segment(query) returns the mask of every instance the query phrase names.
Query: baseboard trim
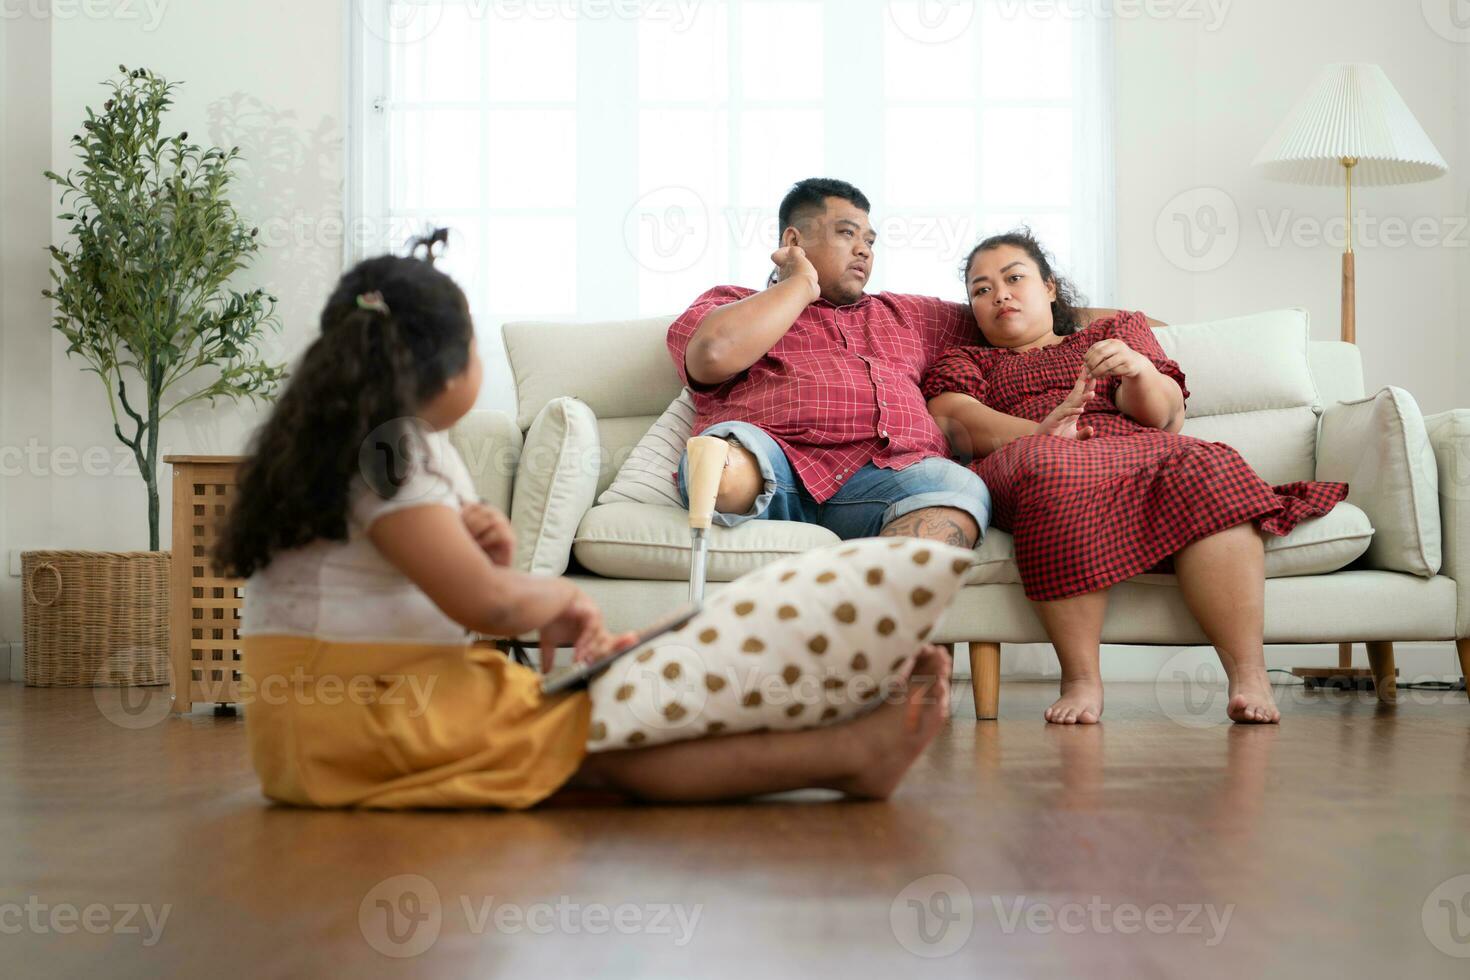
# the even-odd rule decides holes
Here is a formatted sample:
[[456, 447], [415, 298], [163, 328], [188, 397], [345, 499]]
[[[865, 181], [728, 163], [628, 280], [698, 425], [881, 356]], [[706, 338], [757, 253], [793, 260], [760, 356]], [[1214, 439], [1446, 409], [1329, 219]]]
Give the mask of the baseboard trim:
[[24, 647], [22, 642], [14, 641], [0, 641], [0, 682], [23, 682], [24, 676]]

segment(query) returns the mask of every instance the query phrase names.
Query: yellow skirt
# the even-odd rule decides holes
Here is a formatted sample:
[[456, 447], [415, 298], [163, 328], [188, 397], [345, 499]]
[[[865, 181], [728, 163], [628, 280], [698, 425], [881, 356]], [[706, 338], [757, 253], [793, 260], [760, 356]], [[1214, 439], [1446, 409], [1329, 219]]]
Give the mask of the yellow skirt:
[[573, 775], [585, 757], [590, 708], [585, 692], [543, 699], [537, 674], [488, 647], [332, 642], [309, 638], [274, 635], [243, 638], [241, 693], [252, 760], [266, 797], [291, 804], [326, 807], [413, 808], [530, 807], [553, 793]]

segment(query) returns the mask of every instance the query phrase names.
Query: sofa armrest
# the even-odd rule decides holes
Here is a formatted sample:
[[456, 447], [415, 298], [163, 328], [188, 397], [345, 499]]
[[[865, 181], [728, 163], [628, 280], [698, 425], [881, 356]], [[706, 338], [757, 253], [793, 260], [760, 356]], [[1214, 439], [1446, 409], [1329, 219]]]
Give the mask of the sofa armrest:
[[1425, 421], [1437, 460], [1443, 555], [1442, 573], [1455, 580], [1457, 588], [1456, 638], [1470, 637], [1470, 409], [1457, 409], [1426, 417]]
[[476, 410], [468, 413], [450, 429], [450, 442], [463, 458], [479, 494], [490, 504], [506, 514], [510, 514], [514, 481], [524, 442], [522, 433], [511, 414], [492, 410]]

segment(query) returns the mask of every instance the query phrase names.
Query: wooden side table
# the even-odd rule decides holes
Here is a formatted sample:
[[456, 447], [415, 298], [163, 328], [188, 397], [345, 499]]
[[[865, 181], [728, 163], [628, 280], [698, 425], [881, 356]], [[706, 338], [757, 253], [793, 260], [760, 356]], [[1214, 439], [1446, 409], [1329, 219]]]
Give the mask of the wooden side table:
[[170, 572], [170, 626], [169, 635], [173, 706], [175, 712], [189, 712], [196, 703], [232, 704], [238, 702], [240, 610], [243, 598], [243, 580], [217, 577], [212, 569], [210, 553], [236, 490], [236, 472], [244, 457], [228, 456], [168, 455], [163, 460], [172, 466], [172, 562]]

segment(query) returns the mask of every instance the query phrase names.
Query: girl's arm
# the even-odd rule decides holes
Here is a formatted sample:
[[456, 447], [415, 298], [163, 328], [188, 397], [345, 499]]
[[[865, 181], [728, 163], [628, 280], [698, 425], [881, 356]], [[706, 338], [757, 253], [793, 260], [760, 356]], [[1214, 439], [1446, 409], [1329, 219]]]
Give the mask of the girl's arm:
[[544, 666], [556, 646], [575, 646], [579, 658], [598, 658], [627, 638], [609, 636], [603, 626], [601, 614], [590, 600], [569, 580], [531, 575], [495, 565], [468, 530], [459, 513], [449, 507], [431, 504], [400, 509], [376, 520], [369, 526], [368, 537], [384, 557], [424, 592], [449, 617], [472, 631], [497, 636], [515, 636], [534, 630], [540, 632]]

